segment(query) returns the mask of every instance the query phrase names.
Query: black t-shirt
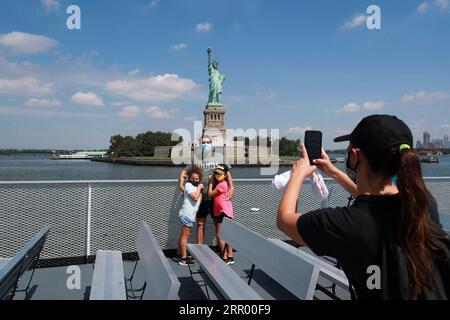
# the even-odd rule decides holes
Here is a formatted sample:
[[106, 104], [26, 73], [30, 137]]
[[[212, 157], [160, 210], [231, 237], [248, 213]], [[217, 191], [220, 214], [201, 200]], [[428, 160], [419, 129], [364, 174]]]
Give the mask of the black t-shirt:
[[[297, 222], [297, 228], [302, 238], [315, 254], [321, 256], [325, 255], [335, 257], [341, 265], [350, 282], [354, 286], [358, 299], [379, 299], [379, 290], [369, 290], [366, 283], [368, 279], [372, 274], [367, 272], [368, 267], [374, 265], [379, 266], [381, 262], [380, 251], [382, 229], [386, 221], [394, 221], [400, 212], [400, 195], [389, 195], [387, 196], [358, 196], [351, 207], [327, 208], [318, 210], [302, 215]], [[438, 222], [437, 204], [431, 196], [428, 208], [432, 220]]]

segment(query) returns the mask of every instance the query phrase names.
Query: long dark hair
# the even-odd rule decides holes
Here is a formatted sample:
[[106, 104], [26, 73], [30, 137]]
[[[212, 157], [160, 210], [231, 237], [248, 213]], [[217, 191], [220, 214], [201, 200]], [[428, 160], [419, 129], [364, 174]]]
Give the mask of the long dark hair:
[[401, 201], [401, 211], [398, 218], [397, 231], [397, 241], [405, 257], [408, 270], [411, 289], [411, 299], [417, 299], [420, 294], [423, 287], [425, 286], [431, 289], [434, 287], [432, 275], [431, 252], [438, 252], [443, 250], [442, 244], [440, 240], [444, 235], [431, 220], [428, 210], [429, 193], [423, 180], [420, 159], [416, 152], [411, 149], [400, 150], [399, 146], [395, 146], [385, 154], [379, 155], [372, 157], [368, 157], [369, 164], [374, 171], [382, 173], [385, 177], [391, 177], [397, 175], [398, 180], [397, 184]]

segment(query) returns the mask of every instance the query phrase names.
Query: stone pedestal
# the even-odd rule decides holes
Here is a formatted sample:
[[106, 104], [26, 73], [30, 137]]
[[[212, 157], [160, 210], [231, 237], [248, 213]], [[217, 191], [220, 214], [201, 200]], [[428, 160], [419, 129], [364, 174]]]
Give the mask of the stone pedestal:
[[[205, 107], [204, 114], [204, 123], [203, 134], [208, 134], [212, 139], [214, 144], [218, 146], [223, 146], [226, 141], [225, 114], [225, 109], [223, 105], [209, 105]], [[219, 137], [221, 134], [221, 138]]]

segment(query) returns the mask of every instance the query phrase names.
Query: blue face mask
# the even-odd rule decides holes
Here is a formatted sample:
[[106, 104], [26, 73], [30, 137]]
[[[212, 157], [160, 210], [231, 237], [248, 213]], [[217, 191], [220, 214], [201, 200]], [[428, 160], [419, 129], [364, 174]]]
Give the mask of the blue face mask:
[[205, 154], [209, 153], [211, 151], [212, 147], [212, 145], [210, 144], [202, 144], [202, 153]]

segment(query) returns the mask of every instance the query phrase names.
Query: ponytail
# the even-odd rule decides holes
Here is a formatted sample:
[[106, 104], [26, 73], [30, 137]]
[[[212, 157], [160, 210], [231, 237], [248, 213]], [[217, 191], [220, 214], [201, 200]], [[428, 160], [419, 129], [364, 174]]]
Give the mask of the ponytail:
[[401, 198], [401, 212], [397, 232], [397, 239], [405, 257], [408, 269], [413, 299], [417, 299], [423, 286], [433, 289], [432, 269], [430, 261], [430, 253], [441, 250], [441, 245], [439, 240], [441, 233], [432, 225], [428, 209], [429, 193], [423, 180], [420, 159], [416, 152], [408, 148], [400, 149], [400, 157], [397, 170], [398, 184], [399, 193]]

